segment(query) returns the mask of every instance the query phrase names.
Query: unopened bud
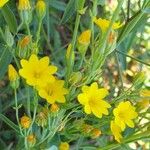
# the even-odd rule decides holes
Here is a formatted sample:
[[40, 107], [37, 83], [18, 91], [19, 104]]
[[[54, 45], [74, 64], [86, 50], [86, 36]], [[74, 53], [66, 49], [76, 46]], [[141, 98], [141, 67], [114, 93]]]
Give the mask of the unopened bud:
[[19, 76], [17, 72], [13, 66], [13, 65], [10, 64], [8, 67], [8, 77], [10, 81], [10, 84], [13, 89], [17, 89], [19, 86]]
[[43, 0], [39, 0], [36, 4], [36, 9], [37, 15], [39, 19], [43, 19], [45, 17], [46, 13], [46, 5], [44, 1]]
[[77, 46], [78, 50], [81, 54], [85, 54], [90, 43], [91, 34], [91, 30], [87, 30], [83, 32], [82, 32], [80, 36], [78, 37], [78, 41]]
[[20, 123], [22, 127], [26, 129], [30, 127], [31, 123], [31, 120], [28, 116], [24, 115], [25, 116], [21, 117]]

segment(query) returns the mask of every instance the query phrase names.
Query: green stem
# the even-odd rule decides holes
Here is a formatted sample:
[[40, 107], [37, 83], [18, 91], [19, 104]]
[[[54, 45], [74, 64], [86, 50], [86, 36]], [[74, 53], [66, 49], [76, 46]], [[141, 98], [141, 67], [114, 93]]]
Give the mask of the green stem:
[[29, 24], [25, 22], [25, 23], [27, 30], [28, 35], [31, 35], [30, 28], [29, 29]]
[[27, 134], [28, 136], [30, 132], [35, 121], [37, 109], [38, 103], [38, 96], [37, 91], [35, 91], [34, 102], [34, 109], [32, 121], [30, 126], [27, 132]]
[[50, 31], [50, 27], [49, 29], [50, 25], [50, 21], [49, 12], [49, 0], [47, 0], [47, 4], [46, 15], [47, 23], [46, 21], [47, 25], [47, 39], [49, 43], [50, 41], [50, 33], [49, 35]]
[[28, 146], [27, 139], [27, 133], [25, 129], [25, 135], [24, 140], [25, 150], [28, 150]]
[[97, 0], [94, 0], [93, 3], [92, 15], [91, 22], [91, 59], [93, 59], [94, 55], [94, 28], [93, 17], [96, 17], [97, 13]]
[[30, 95], [29, 88], [30, 87], [26, 86], [27, 99], [27, 113], [29, 117], [31, 117], [30, 106]]
[[23, 135], [21, 127], [19, 120], [19, 116], [18, 105], [17, 93], [17, 89], [15, 87], [14, 92], [15, 99], [15, 103], [16, 117], [17, 123], [19, 127], [20, 131], [20, 134]]
[[76, 41], [77, 37], [78, 29], [80, 21], [81, 15], [78, 13], [76, 17], [75, 26], [73, 35], [72, 44], [71, 42], [72, 45], [70, 53], [70, 56], [68, 61], [67, 64], [66, 79], [66, 84], [68, 85], [69, 80], [71, 73], [73, 69], [74, 64], [74, 60], [72, 60], [72, 57], [71, 57], [75, 48]]
[[97, 0], [94, 0], [93, 3], [92, 15], [91, 22], [91, 38], [92, 50], [90, 51], [93, 51], [94, 37], [94, 28], [93, 17], [96, 17], [97, 13]]
[[120, 77], [121, 85], [121, 89], [123, 90], [124, 89], [123, 82], [122, 72], [120, 66], [120, 65], [119, 61], [120, 63], [119, 59], [118, 54], [119, 53], [115, 52], [116, 62], [117, 62], [118, 72]]
[[36, 43], [37, 45], [40, 39], [41, 25], [42, 27], [42, 20], [39, 20], [39, 23], [37, 32], [36, 37], [37, 35]]
[[[47, 43], [47, 45], [50, 51], [53, 52], [53, 48], [48, 39], [45, 31], [43, 25], [42, 26], [42, 32], [45, 39]], [[52, 52], [52, 54], [53, 54], [53, 53]]]

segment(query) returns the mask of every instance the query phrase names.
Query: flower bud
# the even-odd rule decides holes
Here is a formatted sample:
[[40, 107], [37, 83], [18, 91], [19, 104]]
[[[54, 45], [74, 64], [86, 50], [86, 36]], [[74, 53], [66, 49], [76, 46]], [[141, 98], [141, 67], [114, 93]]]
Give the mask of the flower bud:
[[66, 142], [61, 142], [59, 146], [59, 150], [69, 150], [70, 148], [69, 144]]
[[36, 138], [34, 134], [31, 134], [27, 136], [27, 140], [30, 146], [33, 146], [36, 142]]
[[91, 30], [87, 30], [83, 32], [82, 32], [80, 36], [79, 35], [78, 40], [77, 47], [79, 52], [84, 55], [85, 54], [90, 43], [91, 34]]
[[55, 103], [53, 104], [52, 104], [50, 108], [51, 112], [53, 112], [54, 113], [59, 111], [59, 106]]
[[75, 58], [74, 53], [74, 52], [73, 50], [71, 55], [72, 44], [69, 44], [66, 52], [66, 58], [68, 61], [71, 56], [71, 60], [74, 61], [74, 56]]
[[28, 116], [24, 115], [23, 117], [22, 115], [20, 122], [21, 126], [25, 129], [29, 128], [31, 124], [31, 120]]
[[31, 40], [31, 37], [30, 36], [26, 36], [20, 40], [18, 44], [19, 44], [20, 48], [22, 49], [28, 46]]
[[28, 58], [31, 54], [31, 43], [30, 45], [32, 38], [31, 40], [31, 36], [26, 36], [24, 37], [18, 41], [17, 48], [17, 54], [19, 58]]
[[48, 118], [47, 119], [47, 114], [43, 112], [39, 112], [36, 117], [36, 121], [37, 125], [42, 127], [47, 126], [47, 122]]
[[82, 132], [86, 134], [90, 134], [93, 129], [93, 126], [92, 126], [88, 124], [83, 124], [82, 127]]
[[18, 10], [19, 9], [21, 11], [23, 11], [31, 9], [31, 8], [29, 0], [19, 0]]
[[69, 81], [71, 84], [75, 84], [81, 81], [82, 77], [82, 73], [80, 72], [73, 72]]
[[10, 84], [13, 89], [17, 89], [19, 86], [19, 76], [17, 72], [13, 66], [13, 65], [10, 64], [8, 67], [8, 77], [10, 81]]
[[99, 129], [95, 128], [91, 131], [91, 137], [94, 139], [98, 138], [101, 134], [101, 131]]
[[20, 14], [22, 21], [23, 22], [27, 24], [29, 24], [29, 23], [31, 20], [31, 14], [30, 10], [31, 8], [29, 0], [19, 0], [18, 10], [20, 11]]
[[44, 1], [43, 0], [39, 0], [36, 4], [36, 12], [39, 19], [43, 19], [45, 17], [46, 13], [46, 5]]
[[8, 76], [10, 81], [14, 81], [19, 77], [17, 72], [13, 66], [13, 65], [10, 64], [8, 67]]

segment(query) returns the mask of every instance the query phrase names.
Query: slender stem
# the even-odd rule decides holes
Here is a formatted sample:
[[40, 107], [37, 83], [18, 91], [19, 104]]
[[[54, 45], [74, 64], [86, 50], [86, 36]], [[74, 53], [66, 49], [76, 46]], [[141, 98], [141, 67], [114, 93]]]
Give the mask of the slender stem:
[[34, 104], [34, 109], [32, 121], [30, 126], [27, 132], [27, 135], [29, 135], [29, 131], [30, 132], [35, 121], [37, 109], [38, 103], [38, 96], [37, 91], [35, 91]]
[[[92, 15], [91, 22], [91, 32], [92, 30], [91, 37], [91, 41], [92, 47], [93, 48], [94, 41], [94, 29], [93, 16], [94, 18], [97, 14], [97, 0], [94, 0], [93, 3]], [[94, 50], [92, 49], [92, 51]]]
[[30, 93], [29, 88], [30, 87], [26, 86], [27, 98], [27, 113], [29, 117], [31, 117], [30, 106]]
[[16, 113], [16, 117], [18, 125], [21, 124], [19, 122], [18, 109], [18, 104], [17, 95], [17, 91], [18, 90], [14, 89], [15, 101]]
[[28, 35], [31, 35], [30, 31], [29, 24], [25, 22], [26, 27], [27, 29]]
[[17, 89], [15, 87], [14, 92], [15, 99], [15, 103], [16, 117], [17, 123], [19, 127], [20, 131], [20, 133], [23, 137], [23, 135], [21, 127], [19, 120], [19, 115], [18, 111], [19, 113], [18, 108], [18, 104], [17, 93]]
[[128, 0], [127, 5], [127, 22], [129, 20], [130, 16], [130, 0]]
[[28, 150], [27, 137], [27, 131], [25, 129], [25, 133], [24, 140], [25, 150]]
[[93, 3], [92, 15], [91, 22], [91, 53], [92, 57], [91, 57], [93, 60], [94, 50], [94, 29], [93, 16], [94, 18], [97, 14], [97, 0], [94, 0]]
[[[42, 26], [42, 32], [45, 39], [47, 43], [47, 45], [50, 51], [53, 52], [53, 48], [52, 45], [51, 45], [49, 40], [48, 39], [45, 31], [43, 25]], [[53, 53], [52, 54], [53, 56]]]
[[39, 20], [39, 23], [37, 32], [36, 37], [37, 37], [36, 42], [37, 45], [40, 39], [40, 35], [42, 23], [42, 20]]
[[46, 12], [47, 10], [46, 15], [47, 23], [46, 21], [47, 25], [47, 39], [49, 43], [50, 41], [50, 33], [49, 35], [50, 31], [50, 27], [49, 29], [50, 25], [50, 21], [49, 12], [49, 0], [47, 0], [47, 7]]
[[68, 86], [69, 78], [73, 69], [74, 64], [74, 60], [72, 60], [72, 57], [71, 57], [75, 48], [76, 41], [77, 37], [78, 29], [80, 21], [81, 15], [78, 13], [76, 17], [75, 26], [73, 35], [72, 44], [70, 55], [69, 59], [67, 63], [66, 79], [66, 83]]

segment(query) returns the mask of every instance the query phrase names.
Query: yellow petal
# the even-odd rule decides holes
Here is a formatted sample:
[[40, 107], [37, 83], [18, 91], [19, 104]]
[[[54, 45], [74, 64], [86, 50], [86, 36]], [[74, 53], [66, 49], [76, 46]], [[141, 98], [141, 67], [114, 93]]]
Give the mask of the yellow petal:
[[85, 105], [88, 103], [88, 99], [86, 95], [87, 94], [79, 94], [78, 96], [78, 100], [80, 104]]
[[40, 61], [41, 67], [43, 65], [44, 66], [48, 66], [49, 64], [49, 57], [46, 56], [46, 57], [41, 58]]
[[50, 66], [49, 67], [49, 72], [50, 74], [54, 74], [57, 70], [57, 67], [52, 65]]
[[126, 123], [129, 127], [134, 128], [134, 124], [132, 120], [128, 120]]
[[84, 110], [86, 114], [91, 114], [91, 109], [89, 105], [85, 105]]

